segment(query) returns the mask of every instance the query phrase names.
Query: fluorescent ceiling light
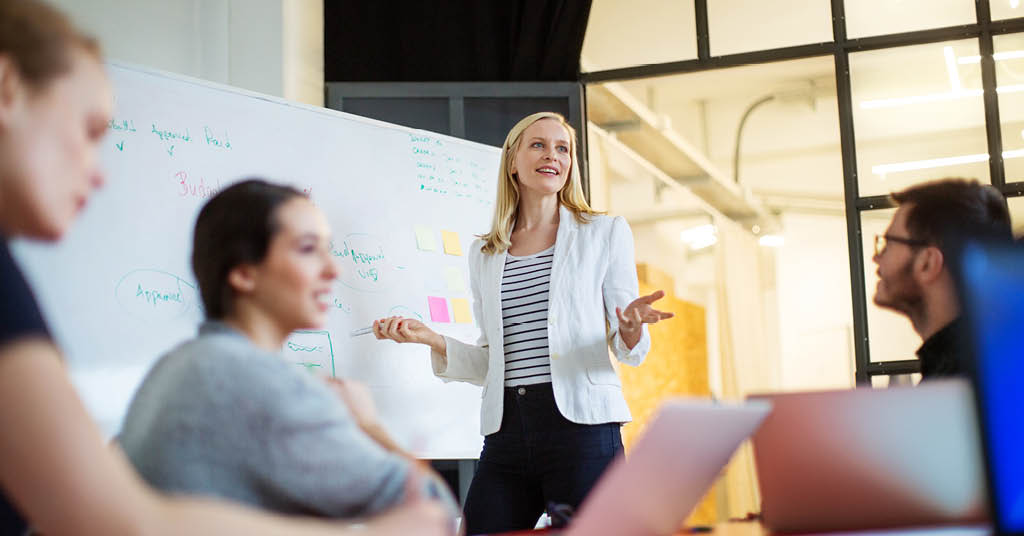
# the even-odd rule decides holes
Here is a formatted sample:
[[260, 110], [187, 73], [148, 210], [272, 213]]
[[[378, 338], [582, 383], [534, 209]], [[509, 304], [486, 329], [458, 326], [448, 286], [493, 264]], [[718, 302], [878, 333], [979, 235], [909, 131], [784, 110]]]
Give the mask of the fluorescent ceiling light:
[[[887, 108], [905, 105], [932, 102], [950, 101], [958, 99], [983, 96], [983, 91], [980, 89], [962, 89], [957, 93], [952, 92], [881, 99], [861, 101], [860, 106], [863, 109], [870, 109]], [[1002, 94], [1016, 93], [1024, 91], [1024, 84], [1016, 84], [1018, 85], [1000, 86], [996, 88], [997, 93]]]
[[780, 247], [784, 245], [785, 241], [784, 236], [776, 234], [770, 234], [759, 237], [759, 245], [766, 247]]
[[932, 94], [891, 98], [861, 101], [860, 106], [863, 109], [871, 109], [886, 108], [919, 103], [949, 101], [969, 97], [977, 97], [983, 95], [983, 91], [971, 89], [964, 90], [962, 89], [958, 92], [951, 92]]
[[872, 172], [878, 175], [885, 175], [889, 173], [916, 170], [935, 168], [961, 164], [983, 162], [988, 160], [988, 154], [974, 154], [958, 156], [932, 159], [905, 162], [872, 166]]
[[[1024, 58], [1024, 50], [1015, 50], [1009, 51], [997, 52], [993, 54], [993, 59], [997, 61], [1009, 59], [1015, 59]], [[966, 56], [958, 58], [957, 61], [960, 64], [973, 64], [980, 63], [981, 55], [974, 55], [972, 56]]]
[[717, 243], [717, 232], [714, 224], [704, 224], [692, 228], [686, 229], [680, 232], [680, 240], [686, 244], [692, 250], [698, 250], [706, 248]]
[[[872, 166], [872, 172], [877, 175], [885, 175], [889, 173], [927, 169], [970, 163], [987, 162], [989, 158], [987, 153], [966, 155], [905, 162]], [[1024, 149], [1004, 151], [1002, 154], [1003, 159], [1019, 158], [1024, 157]]]
[[952, 46], [946, 46], [943, 50], [944, 56], [946, 61], [947, 71], [949, 77], [951, 89], [951, 93], [957, 94], [962, 91], [955, 55]]
[[[949, 101], [966, 98], [980, 97], [984, 92], [980, 89], [963, 89], [956, 64], [980, 63], [980, 56], [968, 56], [957, 58], [952, 46], [945, 46], [943, 52], [951, 89], [947, 92], [901, 97], [866, 100], [860, 102], [860, 108], [865, 109], [875, 109], [896, 107], [906, 105]], [[998, 60], [1017, 58], [1024, 58], [1024, 50], [1017, 50], [997, 53], [992, 56]], [[1024, 91], [1024, 83], [1015, 85], [997, 86], [996, 91], [1001, 94], [1014, 93]]]

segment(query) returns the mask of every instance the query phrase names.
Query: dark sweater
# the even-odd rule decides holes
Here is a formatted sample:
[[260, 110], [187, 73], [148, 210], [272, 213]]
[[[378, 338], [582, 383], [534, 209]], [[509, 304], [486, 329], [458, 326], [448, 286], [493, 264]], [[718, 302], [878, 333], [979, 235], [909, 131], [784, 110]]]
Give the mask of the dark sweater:
[[965, 322], [958, 317], [927, 339], [917, 351], [917, 355], [920, 360], [922, 380], [937, 378], [963, 375], [967, 373], [967, 362], [969, 355], [968, 339], [965, 332], [966, 326]]

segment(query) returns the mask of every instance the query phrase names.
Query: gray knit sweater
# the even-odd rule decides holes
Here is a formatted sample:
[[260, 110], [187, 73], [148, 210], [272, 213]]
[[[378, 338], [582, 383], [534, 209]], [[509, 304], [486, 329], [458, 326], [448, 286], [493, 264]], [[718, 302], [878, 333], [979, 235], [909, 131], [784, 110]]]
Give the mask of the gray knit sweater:
[[223, 323], [209, 322], [202, 326], [198, 337], [179, 346], [160, 359], [142, 383], [129, 408], [119, 440], [132, 463], [149, 483], [164, 491], [217, 496], [282, 513], [342, 517], [369, 515], [397, 504], [402, 498], [410, 462], [381, 448], [360, 430], [346, 407], [324, 383], [274, 354], [256, 347], [244, 335]]

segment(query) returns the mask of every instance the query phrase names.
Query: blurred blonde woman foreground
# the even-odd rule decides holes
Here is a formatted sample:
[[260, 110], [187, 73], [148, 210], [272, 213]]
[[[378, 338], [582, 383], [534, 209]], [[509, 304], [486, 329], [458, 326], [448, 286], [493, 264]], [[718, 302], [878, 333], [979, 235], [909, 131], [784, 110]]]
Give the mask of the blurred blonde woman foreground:
[[18, 237], [56, 241], [66, 232], [94, 190], [103, 185], [96, 152], [111, 117], [111, 92], [95, 41], [79, 33], [61, 14], [37, 0], [0, 0], [0, 394], [0, 535], [23, 535], [29, 526], [46, 535], [225, 535], [368, 535], [447, 534], [451, 530], [442, 507], [416, 496], [419, 486], [413, 485], [405, 505], [367, 523], [363, 530], [325, 521], [270, 515], [221, 502], [164, 496], [143, 483], [120, 452], [109, 447], [74, 391], [35, 298], [8, 249], [8, 240]]

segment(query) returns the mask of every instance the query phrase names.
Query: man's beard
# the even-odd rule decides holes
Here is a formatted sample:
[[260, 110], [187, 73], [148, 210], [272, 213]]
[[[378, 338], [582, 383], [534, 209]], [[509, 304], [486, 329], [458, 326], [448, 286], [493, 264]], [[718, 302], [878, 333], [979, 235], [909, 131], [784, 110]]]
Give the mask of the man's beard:
[[917, 316], [923, 311], [923, 293], [919, 283], [912, 277], [912, 270], [913, 258], [910, 258], [902, 268], [889, 278], [883, 280], [886, 295], [881, 297], [877, 290], [874, 300], [875, 304], [883, 308], [894, 310], [912, 318]]

